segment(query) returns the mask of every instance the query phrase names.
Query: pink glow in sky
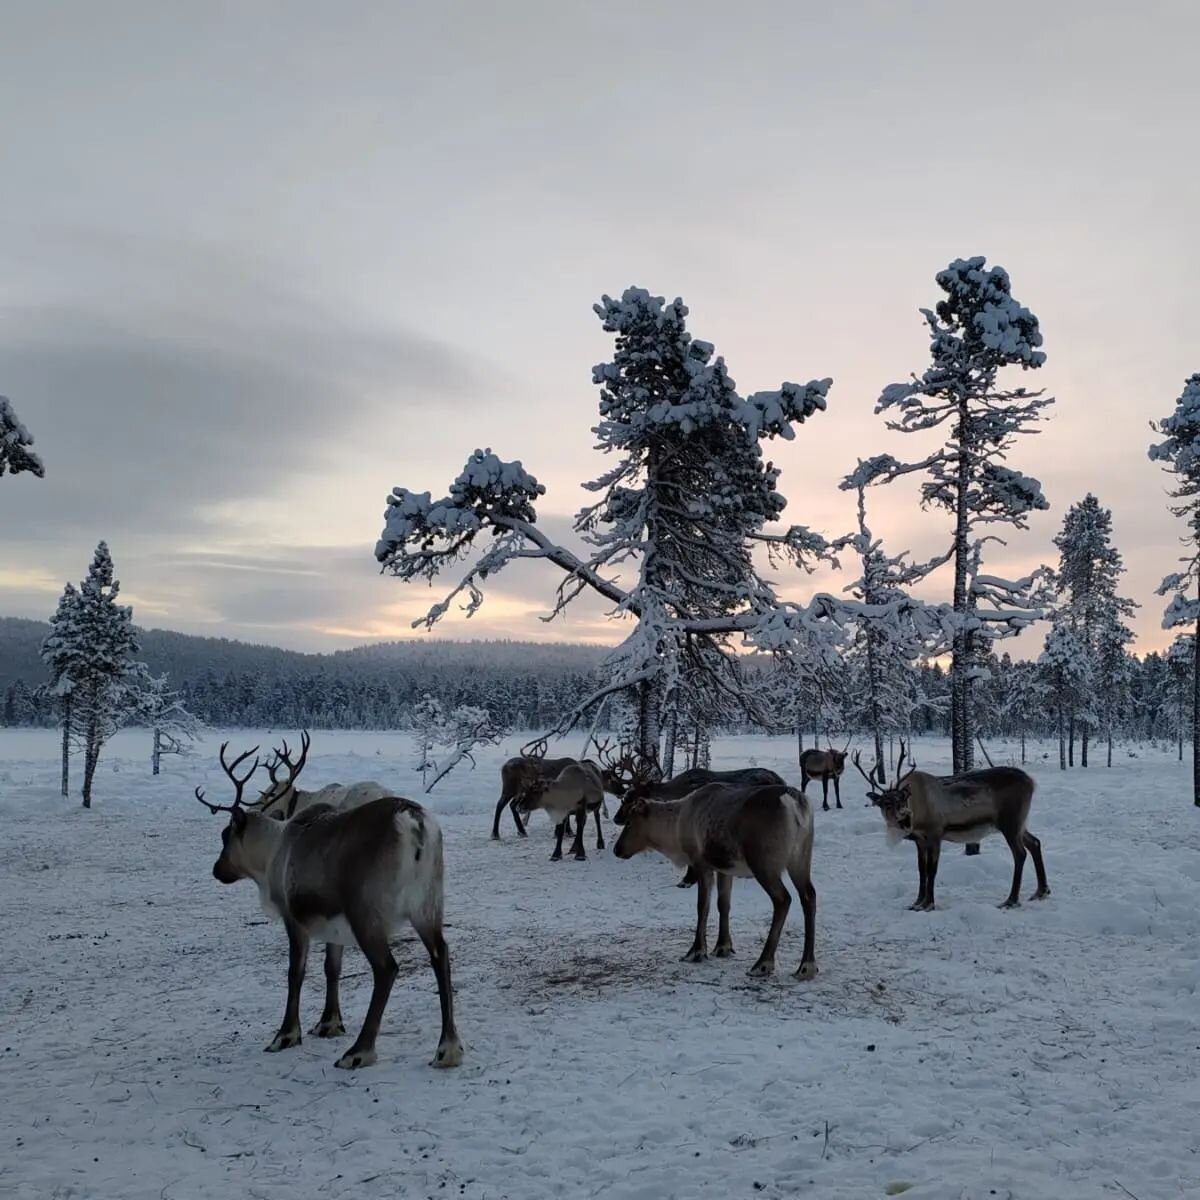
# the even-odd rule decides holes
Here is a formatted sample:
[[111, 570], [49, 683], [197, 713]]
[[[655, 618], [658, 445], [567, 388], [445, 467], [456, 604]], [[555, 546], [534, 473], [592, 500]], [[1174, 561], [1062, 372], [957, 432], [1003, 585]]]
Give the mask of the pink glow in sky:
[[[933, 274], [954, 257], [981, 254], [1010, 270], [1016, 295], [1040, 316], [1049, 365], [1026, 380], [1058, 397], [1049, 423], [1016, 451], [1011, 465], [1040, 479], [1053, 507], [991, 561], [996, 573], [1019, 573], [1046, 559], [1066, 507], [1091, 489], [1113, 511], [1142, 651], [1166, 645], [1154, 588], [1179, 553], [1162, 471], [1146, 459], [1150, 418], [1165, 415], [1200, 360], [1198, 119], [1200, 11], [1194, 4], [770, 4], [442, 5], [50, 6], [9, 5], [0, 50], [5, 202], [0, 211], [0, 386], [36, 437], [47, 479], [6, 479], [0, 487], [0, 615], [48, 616], [65, 579], [82, 577], [97, 539], [108, 538], [139, 623], [317, 649], [398, 636], [439, 595], [378, 576], [371, 553], [391, 485], [442, 492], [477, 445], [520, 460], [546, 484], [544, 523], [561, 531], [602, 465], [588, 430], [596, 415], [590, 368], [611, 350], [589, 306], [632, 283], [689, 303], [692, 333], [715, 343], [743, 392], [832, 375], [829, 411], [774, 448], [792, 520], [836, 535], [853, 524], [853, 499], [835, 487], [860, 454], [917, 455], [919, 441], [887, 433], [872, 407], [881, 387], [926, 364], [920, 308], [938, 299]], [[552, 568], [524, 567], [500, 583], [471, 625], [448, 620], [443, 635], [615, 639], [597, 604], [549, 627], [540, 622], [556, 581]], [[948, 523], [900, 487], [879, 494], [871, 522], [891, 543], [926, 557], [945, 545]], [[784, 581], [788, 596], [842, 585], [825, 576]]]

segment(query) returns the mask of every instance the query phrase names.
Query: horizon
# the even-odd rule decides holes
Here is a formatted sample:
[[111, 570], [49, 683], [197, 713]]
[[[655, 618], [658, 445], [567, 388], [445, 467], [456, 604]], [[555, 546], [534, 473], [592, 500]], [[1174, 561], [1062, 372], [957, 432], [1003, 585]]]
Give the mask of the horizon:
[[[546, 485], [538, 526], [571, 546], [570, 520], [605, 461], [591, 449], [597, 402], [589, 371], [613, 349], [589, 306], [633, 283], [690, 305], [689, 330], [725, 356], [741, 393], [832, 375], [829, 408], [766, 453], [782, 468], [785, 519], [835, 537], [853, 528], [853, 498], [836, 487], [861, 454], [920, 458], [926, 441], [888, 432], [872, 408], [883, 387], [927, 365], [927, 338], [917, 309], [939, 299], [933, 276], [953, 258], [980, 253], [1011, 272], [1014, 296], [1039, 316], [1049, 362], [1032, 376], [1006, 377], [1057, 398], [1038, 437], [1019, 441], [1009, 465], [1040, 480], [1052, 507], [987, 558], [990, 573], [1015, 576], [1057, 558], [1051, 542], [1069, 506], [1091, 490], [1111, 512], [1140, 656], [1171, 644], [1153, 588], [1176, 567], [1182, 524], [1168, 512], [1167, 475], [1147, 458], [1150, 419], [1167, 415], [1197, 362], [1191, 288], [1200, 271], [1200, 167], [1185, 152], [1200, 91], [1189, 57], [1200, 28], [1200, 8], [1166, 2], [1133, 12], [1081, 5], [1011, 4], [1003, 29], [986, 12], [860, 4], [829, 12], [768, 3], [753, 22], [716, 4], [675, 12], [617, 3], [600, 13], [528, 3], [459, 16], [421, 5], [336, 19], [320, 6], [183, 12], [130, 3], [117, 16], [86, 5], [18, 9], [1, 52], [0, 99], [38, 116], [5, 133], [12, 184], [0, 227], [0, 296], [8, 351], [0, 381], [44, 459], [47, 477], [4, 480], [0, 614], [44, 621], [105, 538], [138, 625], [314, 653], [417, 638], [615, 645], [623, 630], [590, 595], [545, 625], [559, 572], [524, 562], [509, 569], [469, 623], [453, 611], [429, 634], [408, 625], [458, 582], [453, 570], [427, 590], [380, 575], [372, 551], [393, 485], [442, 495], [477, 445], [521, 462]], [[928, 559], [949, 543], [949, 520], [917, 507], [914, 482], [874, 493], [870, 523], [889, 549]], [[773, 573], [785, 600], [840, 590], [850, 573]], [[947, 93], [947, 66], [969, 65], [979, 86]], [[1042, 625], [997, 649], [1035, 658]], [[948, 599], [945, 567], [915, 593]]]

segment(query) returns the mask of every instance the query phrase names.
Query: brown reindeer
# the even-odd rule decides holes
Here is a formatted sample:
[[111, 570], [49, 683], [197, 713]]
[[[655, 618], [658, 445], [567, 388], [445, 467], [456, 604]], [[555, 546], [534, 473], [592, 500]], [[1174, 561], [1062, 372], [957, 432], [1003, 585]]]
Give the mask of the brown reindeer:
[[378, 1030], [398, 969], [388, 943], [406, 921], [411, 923], [427, 949], [438, 984], [443, 1026], [433, 1066], [457, 1067], [464, 1053], [454, 1025], [449, 952], [442, 933], [444, 872], [441, 830], [433, 816], [419, 805], [399, 797], [386, 797], [343, 812], [323, 804], [311, 806], [282, 822], [242, 805], [242, 790], [259, 763], [257, 759], [248, 774], [239, 778], [234, 770], [254, 749], [227, 765], [224, 745], [220, 748], [221, 763], [236, 789], [233, 805], [211, 805], [197, 787], [196, 798], [213, 812], [228, 811], [231, 819], [222, 833], [222, 850], [213, 867], [213, 876], [224, 885], [248, 878], [256, 883], [265, 911], [283, 921], [289, 941], [288, 993], [283, 1022], [267, 1050], [275, 1052], [301, 1044], [299, 1005], [311, 939], [327, 943], [325, 1010], [313, 1032], [322, 1038], [344, 1033], [337, 993], [342, 946], [357, 943], [373, 969], [373, 991], [365, 1020], [356, 1042], [334, 1064], [350, 1070], [375, 1063]]
[[823, 792], [823, 811], [829, 811], [828, 796], [829, 783], [831, 779], [834, 785], [836, 806], [839, 810], [843, 807], [840, 798], [840, 778], [844, 771], [849, 743], [841, 750], [835, 750], [830, 746], [824, 750], [813, 748], [804, 751], [800, 756], [799, 763], [801, 770], [801, 790], [806, 791], [809, 782], [814, 779], [821, 780]]
[[657, 850], [680, 866], [688, 865], [698, 880], [696, 933], [684, 961], [697, 962], [708, 958], [707, 927], [711, 893], [715, 874], [719, 923], [715, 957], [728, 957], [734, 953], [729, 926], [729, 916], [733, 877], [753, 876], [772, 900], [773, 918], [763, 950], [748, 974], [764, 977], [774, 972], [776, 950], [791, 902], [782, 875], [789, 875], [799, 895], [804, 915], [804, 947], [797, 976], [806, 980], [818, 973], [814, 955], [816, 898], [811, 879], [813, 820], [807, 797], [788, 786], [705, 785], [681, 799], [665, 801], [626, 796], [614, 820], [624, 826], [613, 849], [616, 857], [626, 859], [648, 850]]
[[576, 860], [587, 860], [583, 842], [587, 813], [595, 813], [597, 833], [597, 850], [605, 849], [599, 813], [604, 799], [604, 788], [601, 768], [594, 762], [586, 760], [580, 762], [571, 761], [554, 778], [543, 776], [528, 786], [518, 797], [514, 805], [514, 816], [519, 808], [526, 816], [535, 809], [544, 809], [555, 824], [556, 844], [550, 860], [561, 861], [563, 839], [566, 832], [568, 818], [573, 815], [576, 823], [572, 854]]
[[1036, 783], [1026, 772], [1014, 767], [992, 767], [939, 778], [916, 769], [912, 758], [907, 775], [903, 770], [906, 749], [902, 741], [896, 781], [888, 786], [863, 770], [857, 753], [854, 764], [869, 784], [868, 797], [884, 816], [890, 841], [911, 840], [917, 844], [919, 891], [911, 909], [925, 912], [935, 908], [934, 888], [942, 840], [975, 844], [988, 834], [999, 833], [1005, 838], [1015, 861], [1011, 891], [1001, 907], [1019, 906], [1019, 890], [1027, 852], [1033, 860], [1039, 886], [1030, 899], [1042, 899], [1050, 894], [1039, 839], [1027, 830], [1026, 824]]

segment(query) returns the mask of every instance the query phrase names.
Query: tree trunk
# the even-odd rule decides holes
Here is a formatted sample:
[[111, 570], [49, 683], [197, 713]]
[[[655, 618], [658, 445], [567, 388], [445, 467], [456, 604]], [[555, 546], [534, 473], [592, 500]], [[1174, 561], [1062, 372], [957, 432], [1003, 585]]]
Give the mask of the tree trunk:
[[1112, 760], [1113, 740], [1111, 726], [1107, 736], [1107, 767], [1112, 768]]
[[1068, 745], [1067, 762], [1069, 767], [1074, 767], [1075, 733], [1075, 718], [1073, 710], [1068, 721]]
[[152, 774], [157, 777], [160, 772], [160, 730], [156, 727], [153, 731], [152, 766]]
[[966, 700], [967, 634], [961, 626], [968, 612], [967, 578], [969, 550], [968, 543], [968, 495], [970, 479], [970, 462], [967, 450], [967, 402], [960, 398], [957, 432], [958, 450], [957, 476], [955, 494], [954, 569], [953, 609], [960, 622], [953, 639], [951, 670], [951, 714], [952, 770], [956, 774], [968, 769], [969, 741], [966, 734]]
[[1193, 675], [1193, 705], [1192, 722], [1193, 744], [1193, 791], [1194, 805], [1200, 807], [1200, 616], [1198, 616], [1194, 640]]
[[1020, 731], [1020, 740], [1021, 762], [1023, 767], [1026, 763], [1026, 736], [1024, 723], [1021, 724]]
[[[870, 718], [873, 737], [876, 767], [881, 771], [883, 766], [883, 746], [879, 697], [879, 673], [874, 631], [869, 628], [867, 632], [867, 650]], [[873, 598], [868, 593], [867, 602], [872, 604]]]
[[1066, 771], [1067, 767], [1066, 748], [1066, 725], [1065, 708], [1060, 697], [1057, 707], [1057, 717], [1060, 764], [1060, 770]]
[[673, 766], [676, 749], [676, 742], [678, 718], [677, 709], [673, 706], [669, 712], [665, 726], [663, 742], [663, 755], [662, 768], [664, 777], [669, 778], [674, 774]]
[[1089, 738], [1088, 729], [1085, 724], [1081, 730], [1081, 751], [1080, 764], [1082, 768], [1088, 768], [1088, 750]]
[[91, 801], [92, 785], [100, 751], [98, 721], [97, 717], [92, 717], [89, 722], [86, 734], [85, 762], [82, 792], [82, 807], [91, 808]]
[[656, 763], [660, 763], [660, 745], [661, 723], [659, 707], [658, 680], [644, 680], [638, 685], [639, 707], [638, 733], [640, 754]]
[[71, 697], [69, 693], [63, 699], [63, 730], [61, 756], [61, 796], [66, 797], [69, 793], [69, 760], [72, 713]]

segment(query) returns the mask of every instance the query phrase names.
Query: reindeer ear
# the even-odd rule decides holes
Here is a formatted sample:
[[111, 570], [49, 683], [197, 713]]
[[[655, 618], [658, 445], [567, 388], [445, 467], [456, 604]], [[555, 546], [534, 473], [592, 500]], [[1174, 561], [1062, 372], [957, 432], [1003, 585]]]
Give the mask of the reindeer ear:
[[239, 834], [244, 830], [247, 819], [247, 815], [245, 810], [239, 806], [234, 806], [231, 813], [231, 825], [235, 833]]

